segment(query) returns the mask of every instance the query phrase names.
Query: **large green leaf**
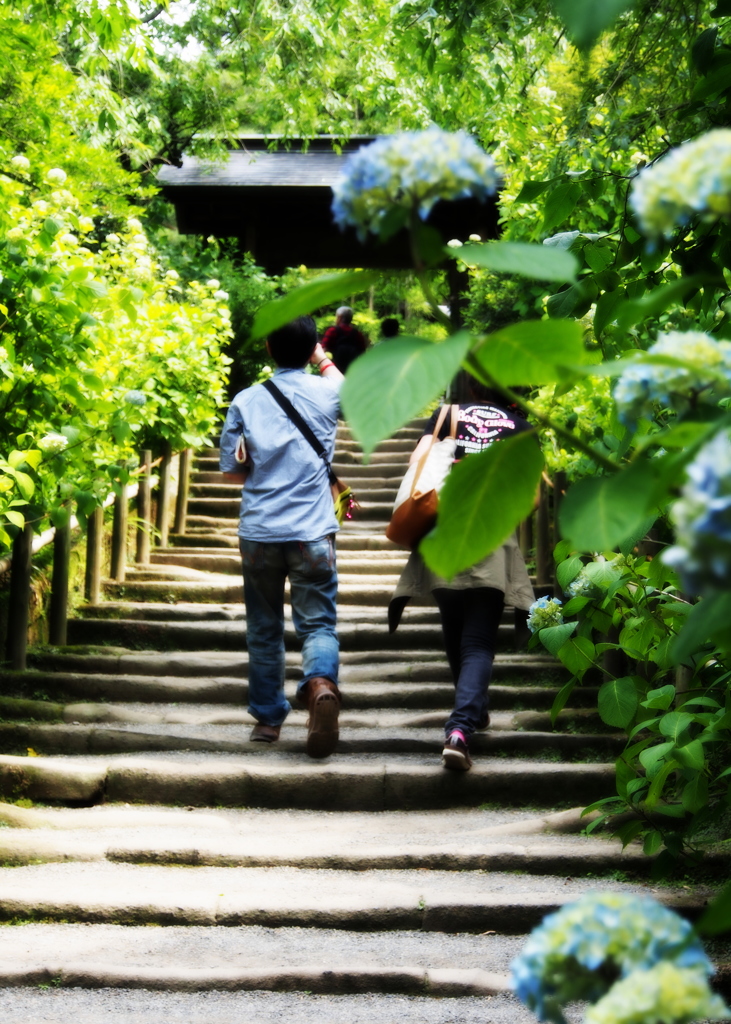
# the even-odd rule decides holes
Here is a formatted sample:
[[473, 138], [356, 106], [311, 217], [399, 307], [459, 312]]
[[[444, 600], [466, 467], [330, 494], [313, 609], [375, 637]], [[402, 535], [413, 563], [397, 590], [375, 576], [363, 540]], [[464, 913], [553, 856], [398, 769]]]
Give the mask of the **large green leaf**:
[[559, 381], [566, 376], [565, 367], [583, 362], [586, 354], [583, 342], [583, 329], [578, 322], [563, 320], [535, 320], [514, 324], [486, 337], [471, 353], [471, 358], [483, 369], [500, 383], [507, 386], [538, 385]]
[[543, 645], [553, 656], [557, 655], [559, 650], [575, 631], [577, 627], [577, 622], [571, 622], [549, 627], [545, 627], [539, 631], [539, 637]]
[[655, 317], [671, 306], [683, 300], [690, 293], [702, 286], [715, 281], [709, 274], [698, 274], [680, 278], [675, 281], [652, 290], [640, 298], [628, 300], [617, 307], [617, 321], [620, 328], [625, 329], [648, 317]]
[[581, 679], [588, 669], [593, 667], [596, 654], [595, 646], [588, 638], [581, 636], [573, 636], [558, 650], [558, 658], [572, 674]]
[[568, 34], [577, 47], [583, 50], [591, 48], [604, 31], [609, 28], [622, 13], [634, 6], [636, 0], [604, 0], [600, 3], [595, 0], [554, 0], [556, 11], [565, 24]]
[[371, 270], [356, 270], [343, 273], [323, 275], [294, 289], [284, 296], [267, 303], [257, 311], [249, 337], [249, 341], [255, 341], [266, 337], [272, 332], [299, 316], [311, 313], [322, 306], [330, 304], [346, 297], [366, 290], [379, 279], [379, 272]]
[[700, 919], [696, 926], [696, 930], [702, 935], [717, 935], [731, 930], [731, 881], [726, 886], [715, 900], [710, 905]]
[[572, 485], [561, 504], [560, 513], [560, 527], [562, 536], [570, 541], [574, 548], [581, 551], [605, 551], [613, 549], [635, 530], [647, 517], [654, 488], [654, 480], [645, 463], [637, 464], [611, 476], [585, 478]]
[[464, 246], [458, 250], [448, 249], [448, 253], [471, 265], [476, 265], [497, 272], [517, 275], [541, 281], [569, 282], [574, 280], [578, 269], [578, 261], [572, 253], [548, 246], [516, 242], [495, 242], [486, 244], [473, 244]]
[[681, 631], [676, 638], [671, 650], [671, 655], [675, 663], [685, 662], [700, 646], [710, 639], [728, 630], [728, 625], [731, 620], [731, 593], [720, 592], [703, 599], [693, 607]]
[[543, 465], [543, 457], [532, 433], [522, 433], [492, 445], [485, 451], [470, 456], [455, 465], [440, 496], [437, 526], [422, 542], [420, 549], [429, 567], [441, 576], [448, 578], [473, 565], [498, 548], [514, 529], [532, 510]]
[[472, 342], [468, 332], [459, 332], [439, 344], [413, 337], [399, 337], [369, 350], [350, 366], [341, 394], [342, 408], [351, 428], [361, 444], [366, 455], [370, 454], [378, 443], [420, 412], [441, 393], [457, 371]]
[[626, 729], [632, 720], [638, 707], [638, 696], [636, 687], [632, 677], [624, 677], [603, 683], [598, 694], [598, 710], [603, 721], [608, 725]]
[[564, 182], [551, 191], [546, 198], [544, 209], [543, 231], [548, 232], [552, 227], [560, 225], [571, 215], [582, 193], [581, 186], [575, 182]]

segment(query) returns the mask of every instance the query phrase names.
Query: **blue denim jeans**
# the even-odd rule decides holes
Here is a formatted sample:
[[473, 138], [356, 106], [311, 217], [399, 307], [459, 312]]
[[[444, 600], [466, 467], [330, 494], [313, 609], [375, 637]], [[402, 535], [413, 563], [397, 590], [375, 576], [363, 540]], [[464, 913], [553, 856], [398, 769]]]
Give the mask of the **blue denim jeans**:
[[432, 591], [440, 612], [447, 656], [455, 687], [454, 707], [445, 727], [445, 735], [456, 729], [461, 730], [468, 739], [489, 709], [488, 690], [491, 677], [497, 634], [504, 606], [504, 594], [496, 589], [485, 587], [461, 590], [441, 588]]
[[240, 539], [243, 569], [249, 672], [249, 712], [261, 723], [277, 727], [283, 722], [291, 708], [285, 697], [284, 597], [285, 581], [289, 576], [293, 624], [298, 638], [302, 641], [302, 676], [298, 693], [312, 677], [325, 677], [338, 684], [339, 646], [336, 630], [337, 574], [334, 535], [312, 542], [291, 541], [280, 543], [267, 543]]

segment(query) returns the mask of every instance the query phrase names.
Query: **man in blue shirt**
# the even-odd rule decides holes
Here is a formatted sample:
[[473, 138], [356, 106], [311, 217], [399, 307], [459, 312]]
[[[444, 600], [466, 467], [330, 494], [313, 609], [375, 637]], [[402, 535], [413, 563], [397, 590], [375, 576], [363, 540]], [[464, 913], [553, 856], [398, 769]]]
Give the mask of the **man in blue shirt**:
[[[250, 740], [275, 743], [291, 706], [285, 698], [284, 599], [285, 578], [289, 577], [293, 625], [302, 646], [302, 677], [296, 696], [309, 708], [307, 752], [313, 758], [328, 757], [337, 744], [340, 697], [338, 685], [339, 649], [336, 627], [337, 582], [335, 537], [338, 527], [325, 463], [264, 385], [258, 384], [237, 394], [229, 408], [220, 441], [220, 467], [226, 479], [243, 485], [239, 531], [243, 568], [249, 662], [249, 711], [257, 720]], [[311, 317], [301, 317], [271, 334], [266, 347], [277, 367], [273, 381], [309, 425], [332, 460], [339, 407], [339, 389], [344, 378], [317, 341], [317, 328]], [[319, 376], [306, 371], [308, 363], [317, 367]]]

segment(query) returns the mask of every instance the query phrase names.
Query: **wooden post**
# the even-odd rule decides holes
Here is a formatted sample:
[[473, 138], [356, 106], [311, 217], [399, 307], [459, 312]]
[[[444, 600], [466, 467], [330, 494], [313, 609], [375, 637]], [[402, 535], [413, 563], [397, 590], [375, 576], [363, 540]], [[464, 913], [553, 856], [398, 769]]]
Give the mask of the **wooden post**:
[[13, 671], [25, 671], [27, 662], [27, 650], [32, 561], [32, 543], [33, 531], [31, 525], [26, 525], [18, 534], [13, 543], [12, 553], [7, 642], [7, 652]]
[[548, 487], [544, 479], [541, 478], [539, 503], [536, 513], [536, 585], [545, 586], [551, 584], [552, 574], [552, 555], [550, 539], [550, 520]]
[[172, 454], [169, 444], [166, 444], [160, 468], [160, 474], [158, 486], [158, 496], [156, 525], [159, 535], [159, 545], [165, 548], [168, 544], [170, 509], [170, 481]]
[[139, 476], [137, 503], [136, 560], [138, 564], [147, 565], [150, 561], [151, 533], [152, 524], [151, 519], [151, 472], [152, 454], [150, 450], [143, 450], [139, 461], [143, 471]]
[[92, 604], [99, 603], [101, 592], [102, 553], [104, 510], [98, 506], [89, 517], [87, 531], [87, 550], [85, 584], [85, 599]]
[[179, 461], [179, 476], [174, 525], [174, 532], [180, 535], [185, 534], [190, 483], [190, 476], [193, 453], [192, 449], [187, 448], [180, 452]]
[[68, 597], [70, 552], [71, 548], [71, 531], [70, 522], [64, 526], [56, 528], [54, 536], [53, 570], [49, 614], [49, 641], [52, 645], [65, 646], [67, 641]]
[[126, 574], [128, 522], [128, 509], [127, 486], [122, 484], [120, 493], [115, 500], [113, 510], [112, 545], [111, 556], [111, 578], [118, 582], [124, 582]]

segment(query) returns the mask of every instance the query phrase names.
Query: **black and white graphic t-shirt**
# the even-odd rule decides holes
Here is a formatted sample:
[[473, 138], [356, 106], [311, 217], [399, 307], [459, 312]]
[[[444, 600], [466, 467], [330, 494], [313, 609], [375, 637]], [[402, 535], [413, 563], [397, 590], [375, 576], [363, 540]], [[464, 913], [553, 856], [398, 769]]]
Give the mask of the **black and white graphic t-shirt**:
[[[517, 433], [533, 429], [529, 423], [516, 413], [490, 402], [460, 403], [457, 431], [456, 461], [467, 455], [482, 451], [495, 441], [507, 438]], [[450, 417], [449, 412], [439, 433], [439, 441], [450, 435]], [[436, 409], [425, 429], [425, 435], [432, 435], [440, 409]]]

